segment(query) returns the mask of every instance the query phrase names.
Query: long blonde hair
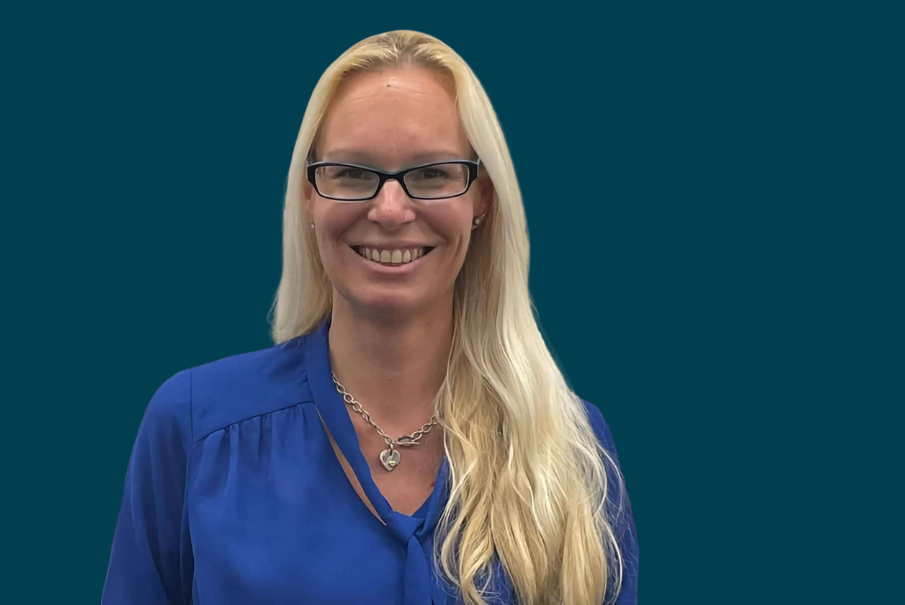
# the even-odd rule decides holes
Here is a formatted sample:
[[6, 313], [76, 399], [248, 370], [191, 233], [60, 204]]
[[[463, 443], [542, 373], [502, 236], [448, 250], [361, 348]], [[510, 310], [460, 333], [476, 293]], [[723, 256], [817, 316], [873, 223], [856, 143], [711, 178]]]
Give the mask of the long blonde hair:
[[272, 313], [272, 336], [276, 344], [313, 331], [331, 312], [333, 289], [321, 263], [315, 239], [309, 236], [304, 214], [305, 163], [323, 117], [340, 82], [352, 72], [418, 64], [451, 76], [455, 83], [457, 109], [465, 132], [494, 186], [494, 199], [483, 226], [475, 231], [454, 291], [454, 333], [447, 374], [437, 400], [450, 470], [450, 497], [436, 528], [434, 563], [459, 589], [466, 603], [481, 605], [492, 577], [492, 559], [498, 556], [522, 605], [602, 603], [608, 593], [615, 599], [622, 579], [623, 558], [615, 537], [613, 517], [623, 506], [611, 497], [625, 492], [607, 481], [622, 482], [616, 463], [596, 438], [582, 401], [571, 392], [548, 350], [534, 319], [528, 287], [529, 247], [523, 203], [508, 148], [491, 103], [471, 68], [449, 47], [432, 36], [412, 31], [395, 31], [367, 38], [343, 53], [323, 74], [310, 97], [291, 160], [284, 209], [283, 270]]

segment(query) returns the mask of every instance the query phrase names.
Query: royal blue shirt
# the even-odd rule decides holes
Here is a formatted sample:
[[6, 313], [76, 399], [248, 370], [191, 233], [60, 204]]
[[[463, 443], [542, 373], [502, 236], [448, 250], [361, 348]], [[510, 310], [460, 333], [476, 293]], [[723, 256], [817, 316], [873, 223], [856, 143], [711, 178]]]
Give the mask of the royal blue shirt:
[[[357, 604], [452, 605], [460, 603], [457, 590], [438, 579], [431, 564], [434, 530], [448, 495], [448, 461], [444, 455], [432, 494], [412, 517], [393, 510], [374, 482], [343, 400], [332, 382], [328, 351], [329, 317], [317, 331], [259, 351], [234, 356], [179, 372], [163, 383], [148, 404], [127, 468], [123, 500], [114, 535], [102, 603], [109, 605]], [[630, 505], [616, 531], [627, 562], [619, 605], [637, 603], [638, 548]], [[598, 408], [585, 404], [598, 438], [615, 457], [615, 448], [608, 428]], [[499, 562], [494, 568], [496, 603], [517, 603]], [[373, 512], [353, 486], [330, 442], [328, 430], [356, 476]]]

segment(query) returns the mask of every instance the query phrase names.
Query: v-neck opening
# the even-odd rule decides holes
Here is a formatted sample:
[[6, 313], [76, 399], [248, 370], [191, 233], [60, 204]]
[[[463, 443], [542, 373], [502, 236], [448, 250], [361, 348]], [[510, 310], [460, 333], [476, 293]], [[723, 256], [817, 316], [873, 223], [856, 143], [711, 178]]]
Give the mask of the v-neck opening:
[[315, 402], [343, 454], [349, 462], [365, 493], [384, 521], [392, 526], [401, 539], [407, 539], [415, 532], [428, 530], [432, 531], [439, 514], [441, 492], [445, 489], [448, 463], [445, 453], [441, 462], [433, 489], [425, 501], [411, 516], [394, 510], [378, 487], [372, 475], [370, 465], [364, 457], [358, 437], [342, 396], [336, 389], [332, 379], [332, 372], [329, 356], [329, 330], [332, 319], [329, 314], [318, 328], [306, 337], [306, 364], [309, 370], [309, 382]]

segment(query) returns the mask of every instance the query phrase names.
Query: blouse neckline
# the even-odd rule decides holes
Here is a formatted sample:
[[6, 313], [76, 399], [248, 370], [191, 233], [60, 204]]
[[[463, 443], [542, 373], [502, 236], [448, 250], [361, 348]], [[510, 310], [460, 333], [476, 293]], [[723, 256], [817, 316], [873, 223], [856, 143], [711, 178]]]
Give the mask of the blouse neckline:
[[305, 356], [309, 383], [315, 404], [341, 451], [348, 461], [368, 498], [386, 524], [401, 541], [406, 542], [414, 535], [421, 537], [425, 534], [433, 532], [446, 501], [446, 489], [448, 476], [448, 459], [444, 453], [433, 490], [421, 507], [411, 516], [394, 511], [373, 480], [370, 466], [362, 453], [357, 434], [347, 411], [345, 402], [333, 383], [329, 355], [329, 331], [332, 318], [329, 314], [315, 331], [305, 338]]

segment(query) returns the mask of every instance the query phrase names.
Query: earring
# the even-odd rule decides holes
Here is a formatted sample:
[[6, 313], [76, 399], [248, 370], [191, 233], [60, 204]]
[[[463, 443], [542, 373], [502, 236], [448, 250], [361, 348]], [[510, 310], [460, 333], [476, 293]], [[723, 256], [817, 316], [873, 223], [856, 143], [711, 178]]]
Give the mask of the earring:
[[486, 212], [485, 214], [475, 218], [474, 217], [472, 229], [473, 230], [479, 227], [482, 221], [482, 219], [486, 216]]
[[313, 222], [309, 224], [310, 229], [315, 229], [315, 225]]

